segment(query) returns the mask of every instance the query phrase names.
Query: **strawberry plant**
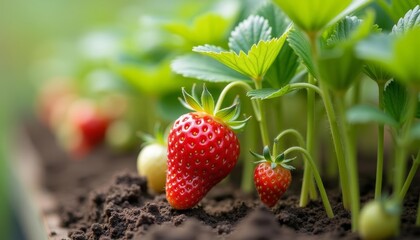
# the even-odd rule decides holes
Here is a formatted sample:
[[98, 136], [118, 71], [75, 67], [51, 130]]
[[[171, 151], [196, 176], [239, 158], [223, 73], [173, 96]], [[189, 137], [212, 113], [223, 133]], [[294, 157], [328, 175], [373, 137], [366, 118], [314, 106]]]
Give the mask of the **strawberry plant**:
[[292, 178], [290, 170], [293, 170], [293, 167], [286, 164], [293, 159], [284, 159], [284, 155], [279, 155], [274, 158], [272, 157], [268, 147], [264, 147], [263, 155], [261, 155], [251, 152], [253, 155], [259, 159], [258, 164], [254, 171], [254, 180], [256, 188], [262, 202], [269, 207], [273, 207], [277, 203], [280, 198], [286, 191], [290, 185]]
[[193, 112], [181, 116], [176, 120], [169, 133], [168, 138], [168, 166], [166, 186], [166, 194], [168, 202], [176, 209], [187, 209], [196, 205], [207, 193], [213, 186], [219, 182], [229, 174], [235, 166], [239, 156], [239, 142], [237, 137], [233, 130], [239, 130], [245, 125], [246, 120], [240, 121], [236, 120], [239, 116], [239, 102], [235, 101], [235, 103], [229, 107], [220, 109], [220, 100], [215, 104], [212, 96], [208, 90], [204, 87], [201, 97], [201, 101], [198, 100], [193, 90], [193, 96], [189, 94], [183, 89], [183, 104]]
[[[418, 166], [415, 160], [410, 173], [406, 175], [405, 164], [410, 145], [417, 136], [412, 129], [417, 112], [419, 68], [415, 63], [414, 57], [417, 53], [403, 46], [413, 45], [418, 37], [416, 27], [418, 23], [418, 6], [410, 11], [397, 22], [390, 35], [381, 33], [380, 27], [375, 24], [375, 13], [368, 10], [356, 17], [350, 14], [365, 7], [370, 1], [342, 1], [338, 4], [334, 1], [315, 1], [303, 0], [294, 2], [278, 0], [273, 4], [266, 4], [240, 23], [231, 33], [228, 43], [229, 49], [207, 44], [194, 47], [193, 51], [202, 54], [181, 56], [171, 64], [174, 71], [187, 77], [193, 77], [204, 81], [228, 83], [221, 94], [222, 98], [231, 88], [238, 86], [244, 89], [252, 104], [255, 118], [258, 122], [262, 146], [270, 146], [271, 129], [268, 123], [265, 101], [282, 97], [301, 89], [307, 89], [306, 142], [298, 131], [286, 128], [275, 140], [273, 149], [280, 148], [285, 149], [282, 154], [271, 156], [265, 148], [263, 155], [254, 154], [261, 160], [272, 162], [271, 172], [281, 163], [274, 160], [294, 149], [304, 152], [305, 161], [300, 206], [306, 206], [309, 200], [317, 200], [317, 193], [313, 179], [322, 184], [317, 169], [315, 122], [319, 117], [314, 114], [318, 99], [322, 102], [330, 128], [336, 157], [344, 207], [352, 212], [352, 228], [354, 232], [359, 228], [360, 197], [357, 152], [358, 154], [356, 123], [374, 121], [378, 123], [377, 162], [375, 199], [379, 200], [382, 196], [382, 184], [384, 149], [384, 125], [392, 125], [396, 146], [395, 172], [393, 190], [396, 201], [401, 203]], [[379, 90], [378, 100], [379, 110], [364, 106], [359, 106], [361, 99], [363, 73], [375, 80]], [[287, 149], [283, 142], [278, 141], [289, 132], [296, 136], [301, 146]], [[269, 206], [274, 205], [263, 196], [262, 201]], [[382, 1], [381, 5], [388, 12], [392, 11]], [[326, 194], [321, 192], [323, 202], [327, 203]], [[297, 59], [301, 61], [301, 66], [295, 65]], [[269, 164], [260, 164], [257, 168], [262, 168]], [[261, 189], [257, 184], [257, 189], [261, 196]], [[301, 81], [306, 74], [307, 82]], [[245, 171], [243, 176], [250, 176]], [[398, 87], [395, 82], [403, 85]]]
[[143, 134], [142, 135], [144, 142], [143, 146], [138, 156], [137, 161], [137, 169], [140, 176], [144, 176], [147, 178], [148, 184], [149, 189], [156, 193], [160, 193], [164, 191], [166, 182], [167, 162], [167, 145], [166, 140], [167, 136], [161, 132], [161, 131], [157, 125], [154, 136]]

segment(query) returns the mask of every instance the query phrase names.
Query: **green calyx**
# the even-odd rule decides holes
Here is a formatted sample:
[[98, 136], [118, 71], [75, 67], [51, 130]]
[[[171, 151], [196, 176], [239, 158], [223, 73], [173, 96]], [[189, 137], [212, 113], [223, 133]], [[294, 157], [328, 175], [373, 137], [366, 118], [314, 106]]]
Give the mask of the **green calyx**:
[[180, 102], [188, 109], [193, 111], [205, 113], [215, 117], [215, 119], [220, 121], [227, 125], [234, 130], [239, 130], [243, 129], [243, 128], [250, 117], [243, 120], [237, 120], [240, 114], [240, 104], [239, 97], [236, 97], [232, 105], [222, 109], [216, 109], [216, 105], [213, 97], [204, 84], [203, 89], [200, 97], [196, 96], [195, 85], [192, 88], [192, 94], [187, 93], [186, 88], [182, 88], [183, 99], [180, 98]]
[[280, 153], [279, 155], [275, 156], [272, 155], [268, 146], [265, 146], [263, 150], [263, 154], [261, 155], [252, 151], [250, 151], [251, 154], [259, 160], [254, 163], [260, 163], [267, 162], [271, 164], [271, 168], [273, 169], [277, 167], [279, 165], [286, 169], [291, 170], [292, 170], [296, 169], [292, 166], [288, 164], [296, 158], [294, 158], [286, 159], [284, 153]]
[[139, 131], [138, 135], [143, 141], [142, 147], [143, 145], [143, 147], [148, 145], [156, 143], [161, 145], [166, 146], [167, 144], [167, 139], [168, 133], [169, 128], [164, 131], [162, 131], [161, 126], [158, 122], [154, 127], [154, 132], [155, 133], [151, 134], [140, 132]]

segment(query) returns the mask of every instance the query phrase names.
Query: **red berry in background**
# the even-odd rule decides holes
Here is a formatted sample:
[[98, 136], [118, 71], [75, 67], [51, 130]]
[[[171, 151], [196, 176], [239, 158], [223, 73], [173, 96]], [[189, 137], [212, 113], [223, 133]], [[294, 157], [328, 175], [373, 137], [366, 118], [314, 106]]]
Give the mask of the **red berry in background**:
[[266, 206], [271, 207], [275, 206], [275, 205], [288, 188], [291, 182], [291, 174], [290, 170], [284, 168], [280, 165], [277, 165], [273, 168], [269, 162], [264, 162], [258, 164], [254, 172], [254, 180], [256, 187], [258, 193], [261, 200]]
[[228, 175], [232, 170], [236, 164], [239, 156], [240, 148], [238, 139], [233, 130], [243, 127], [246, 121], [234, 121], [239, 114], [237, 103], [230, 107], [215, 112], [213, 99], [207, 89], [204, 86], [201, 103], [195, 98], [183, 91], [186, 106], [195, 111], [194, 112], [183, 115], [176, 120], [170, 131], [168, 138], [168, 169], [166, 179], [166, 196], [169, 203], [174, 209], [186, 209], [194, 207], [207, 194], [210, 189]]
[[68, 103], [70, 99], [75, 97], [75, 91], [70, 84], [70, 80], [63, 78], [55, 78], [48, 81], [40, 90], [38, 99], [37, 104], [38, 112], [42, 121], [48, 125], [53, 127], [57, 126], [55, 124], [57, 121], [58, 114], [57, 113], [65, 109], [64, 103]]
[[94, 102], [87, 100], [79, 100], [74, 102], [70, 108], [68, 114], [69, 121], [80, 134], [83, 139], [83, 141], [92, 146], [100, 143], [104, 140], [106, 133], [107, 128], [110, 122], [107, 116], [103, 114]]
[[255, 156], [259, 159], [258, 164], [254, 171], [254, 181], [260, 200], [268, 207], [274, 207], [281, 197], [286, 191], [290, 185], [292, 178], [290, 170], [294, 168], [286, 164], [294, 159], [284, 159], [284, 155], [282, 154], [274, 158], [272, 157], [268, 147], [265, 147], [263, 155], [261, 155], [251, 152]]

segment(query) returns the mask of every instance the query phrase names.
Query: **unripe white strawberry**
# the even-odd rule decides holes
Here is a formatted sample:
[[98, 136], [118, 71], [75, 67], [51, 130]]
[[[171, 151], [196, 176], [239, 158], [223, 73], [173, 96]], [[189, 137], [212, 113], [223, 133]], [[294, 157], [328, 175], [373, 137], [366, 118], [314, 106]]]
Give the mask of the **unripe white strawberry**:
[[137, 165], [139, 175], [147, 177], [148, 183], [148, 188], [157, 193], [165, 191], [166, 174], [167, 166], [167, 150], [166, 146], [157, 143], [153, 143], [144, 147], [138, 156]]

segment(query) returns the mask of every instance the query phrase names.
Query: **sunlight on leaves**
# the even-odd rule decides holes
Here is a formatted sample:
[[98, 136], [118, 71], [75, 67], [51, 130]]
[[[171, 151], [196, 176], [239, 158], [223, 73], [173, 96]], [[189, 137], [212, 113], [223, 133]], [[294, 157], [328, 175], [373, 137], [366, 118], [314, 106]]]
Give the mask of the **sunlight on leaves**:
[[278, 6], [273, 4], [274, 3], [269, 2], [260, 7], [256, 12], [257, 15], [261, 16], [267, 20], [272, 29], [271, 30], [271, 35], [274, 37], [280, 37], [286, 30], [291, 23], [290, 18], [289, 20], [285, 13], [280, 10]]
[[400, 35], [411, 29], [416, 26], [420, 26], [420, 6], [417, 5], [414, 9], [409, 10], [404, 16], [403, 18], [399, 19], [398, 23], [397, 24], [393, 26], [392, 31], [393, 34]]
[[238, 54], [232, 51], [223, 51], [218, 47], [206, 45], [202, 46], [194, 47], [193, 51], [201, 53], [208, 56], [212, 57], [217, 60], [229, 67], [255, 80], [262, 79], [269, 68], [277, 56], [285, 41], [288, 32], [287, 32], [279, 38], [274, 38], [268, 41], [264, 41], [262, 40], [252, 46], [250, 50], [246, 53], [242, 51]]
[[239, 55], [241, 51], [246, 53], [250, 50], [253, 45], [261, 41], [266, 41], [271, 39], [271, 28], [267, 20], [259, 16], [254, 16], [252, 15], [242, 22], [233, 30], [229, 39], [229, 48]]
[[196, 18], [191, 25], [184, 23], [171, 23], [164, 25], [164, 28], [170, 32], [180, 36], [187, 41], [193, 46], [207, 43], [214, 44], [218, 44], [224, 40], [231, 25], [231, 20], [214, 13], [207, 13]]
[[352, 0], [343, 0], [339, 1], [333, 0], [297, 0], [293, 1], [285, 0], [273, 0], [292, 20], [297, 26], [306, 32], [318, 32], [324, 28], [334, 19], [342, 12], [352, 4]]
[[390, 4], [389, 2], [391, 1], [387, 0], [378, 0], [378, 4], [384, 9], [393, 20], [395, 22], [396, 22], [402, 17], [406, 14], [407, 11], [413, 8], [418, 5], [420, 5], [420, 0], [392, 0]]
[[239, 80], [244, 81], [250, 81], [249, 77], [243, 75], [235, 71], [216, 60], [209, 57], [196, 54], [189, 54], [177, 58], [172, 62], [171, 66], [173, 71], [185, 77], [196, 78], [202, 80], [214, 82], [230, 82]]

